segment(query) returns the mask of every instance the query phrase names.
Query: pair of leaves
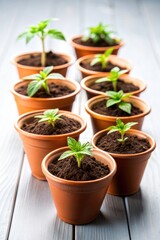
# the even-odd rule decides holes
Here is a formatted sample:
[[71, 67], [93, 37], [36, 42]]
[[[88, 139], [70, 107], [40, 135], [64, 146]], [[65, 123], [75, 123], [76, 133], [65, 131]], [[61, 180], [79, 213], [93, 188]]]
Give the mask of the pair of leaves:
[[128, 112], [126, 113], [131, 114], [131, 107], [132, 105], [130, 103], [122, 101], [125, 99], [131, 96], [131, 94], [124, 94], [122, 90], [118, 91], [120, 92], [111, 91], [107, 91], [106, 93], [109, 97], [109, 98], [106, 103], [106, 107], [110, 107], [116, 104], [118, 105], [118, 109], [119, 108], [123, 111]]
[[85, 155], [88, 155], [93, 156], [92, 151], [91, 153], [91, 148], [92, 148], [91, 144], [87, 142], [88, 143], [81, 144], [81, 142], [80, 141], [76, 141], [76, 140], [70, 137], [68, 137], [67, 140], [68, 147], [71, 149], [67, 151], [62, 154], [59, 159], [60, 160], [64, 159], [70, 156], [75, 156], [76, 160], [77, 160], [78, 166], [79, 167], [81, 166], [81, 162]]
[[95, 58], [91, 61], [90, 65], [93, 66], [98, 63], [101, 63], [102, 68], [105, 69], [107, 66], [109, 56], [112, 54], [113, 50], [113, 48], [110, 48], [103, 53], [104, 54], [99, 54], [95, 55]]
[[137, 122], [129, 122], [125, 124], [119, 119], [116, 119], [116, 121], [117, 125], [115, 126], [111, 126], [106, 129], [109, 130], [108, 134], [115, 132], [119, 132], [121, 134], [121, 138], [119, 139], [116, 140], [122, 143], [124, 143], [128, 138], [129, 137], [125, 137], [125, 133], [133, 126], [137, 124]]
[[38, 25], [33, 26], [29, 26], [27, 31], [26, 31], [22, 33], [18, 36], [18, 39], [25, 38], [26, 44], [28, 43], [36, 36], [40, 37], [41, 39], [45, 39], [46, 36], [49, 36], [56, 39], [65, 40], [65, 38], [62, 32], [58, 30], [54, 29], [45, 29], [48, 27], [49, 23], [58, 19], [52, 18], [50, 19], [44, 20], [37, 24]]
[[117, 82], [120, 76], [126, 73], [128, 71], [126, 70], [120, 70], [120, 68], [118, 67], [114, 67], [110, 72], [109, 76], [108, 77], [104, 77], [96, 80], [96, 83], [107, 82], [105, 81], [112, 82], [114, 92], [115, 91], [117, 90]]
[[44, 88], [47, 94], [49, 95], [50, 93], [49, 88], [47, 82], [48, 79], [55, 79], [59, 78], [61, 79], [65, 78], [60, 74], [56, 73], [51, 73], [53, 69], [53, 66], [49, 66], [51, 67], [46, 67], [42, 72], [41, 70], [39, 74], [35, 74], [22, 78], [25, 80], [34, 80], [30, 82], [27, 89], [27, 95], [31, 97], [35, 95], [35, 94], [40, 88]]
[[52, 125], [54, 128], [55, 122], [56, 120], [60, 119], [61, 115], [62, 114], [58, 114], [59, 110], [58, 108], [56, 109], [47, 110], [42, 114], [44, 115], [39, 115], [34, 117], [37, 118], [41, 119], [38, 121], [40, 122], [47, 122], [47, 123]]

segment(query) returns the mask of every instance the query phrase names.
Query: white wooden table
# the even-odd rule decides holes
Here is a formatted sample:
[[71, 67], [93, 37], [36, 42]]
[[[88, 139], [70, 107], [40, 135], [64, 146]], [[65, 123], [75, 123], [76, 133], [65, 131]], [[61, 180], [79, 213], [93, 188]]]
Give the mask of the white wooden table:
[[[61, 0], [57, 1], [53, 0], [13, 0], [0, 0], [0, 21], [1, 25], [0, 36], [0, 74], [1, 78], [0, 83], [0, 155], [0, 240], [67, 240], [91, 240], [126, 240], [130, 239], [137, 240], [160, 240], [160, 106], [159, 94], [160, 86], [160, 0], [120, 0]], [[57, 17], [61, 20], [55, 22], [55, 28], [62, 30], [68, 39], [72, 36], [83, 32], [85, 28], [96, 25], [98, 22], [111, 23], [113, 27], [126, 42], [125, 47], [121, 50], [119, 55], [129, 60], [133, 65], [132, 75], [140, 77], [147, 83], [148, 89], [140, 96], [151, 105], [152, 111], [150, 115], [146, 118], [142, 129], [153, 136], [157, 143], [157, 147], [150, 160], [144, 175], [140, 191], [136, 194], [132, 196], [124, 198], [111, 196], [107, 195], [102, 206], [101, 213], [97, 219], [90, 224], [82, 226], [74, 226], [64, 223], [57, 218], [55, 206], [52, 201], [47, 182], [36, 180], [31, 174], [26, 157], [23, 151], [23, 147], [18, 135], [14, 128], [14, 123], [18, 115], [13, 97], [10, 92], [11, 85], [19, 80], [15, 67], [10, 63], [11, 57], [21, 53], [34, 50], [40, 50], [41, 47], [36, 38], [27, 47], [23, 41], [16, 41], [17, 35], [23, 31], [27, 26], [51, 17]], [[76, 100], [73, 111], [83, 116], [88, 122], [88, 127], [85, 133], [82, 134], [81, 139], [90, 140], [92, 133], [90, 120], [84, 109], [84, 104], [86, 100], [85, 94], [82, 90]], [[58, 52], [64, 52], [74, 54], [72, 47], [67, 43], [48, 40], [48, 50], [51, 48]], [[80, 81], [81, 76], [75, 65], [68, 70], [68, 78]]]

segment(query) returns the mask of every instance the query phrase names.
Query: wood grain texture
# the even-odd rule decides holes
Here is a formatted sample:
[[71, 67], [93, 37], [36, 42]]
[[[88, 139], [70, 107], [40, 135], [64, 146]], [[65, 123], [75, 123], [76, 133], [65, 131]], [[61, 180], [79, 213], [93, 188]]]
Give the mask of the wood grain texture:
[[61, 222], [57, 216], [54, 204], [53, 203], [47, 182], [45, 181], [40, 181], [32, 177], [29, 167], [28, 163], [27, 158], [25, 158], [21, 176], [17, 198], [14, 213], [11, 229], [9, 237], [10, 240], [31, 240], [35, 239], [42, 240], [46, 239], [49, 240], [60, 240], [58, 239], [71, 240], [72, 238], [72, 225]]
[[[155, 9], [159, 9], [159, 1], [130, 1], [130, 6], [125, 4], [125, 0], [120, 2], [117, 0], [115, 3], [116, 15], [120, 12], [123, 18], [119, 18], [117, 23], [119, 31], [123, 33], [127, 43], [126, 50], [124, 54], [127, 58], [130, 58], [134, 65], [134, 69], [133, 73], [141, 77], [146, 82], [148, 86], [147, 90], [143, 94], [143, 99], [150, 103], [152, 109], [151, 113], [145, 120], [143, 130], [151, 134], [157, 143], [157, 147], [150, 159], [143, 178], [140, 191], [136, 195], [126, 198], [126, 203], [128, 215], [131, 237], [132, 240], [142, 239], [146, 240], [151, 239], [157, 240], [160, 239], [160, 227], [159, 222], [160, 210], [160, 206], [158, 203], [160, 199], [159, 193], [160, 181], [160, 177], [159, 160], [160, 156], [159, 149], [160, 144], [159, 139], [159, 118], [160, 114], [159, 105], [159, 89], [160, 75], [159, 64], [157, 56], [157, 49], [154, 44], [156, 40], [158, 44], [158, 28], [153, 26], [157, 26], [159, 14]], [[130, 10], [128, 11], [129, 6]]]

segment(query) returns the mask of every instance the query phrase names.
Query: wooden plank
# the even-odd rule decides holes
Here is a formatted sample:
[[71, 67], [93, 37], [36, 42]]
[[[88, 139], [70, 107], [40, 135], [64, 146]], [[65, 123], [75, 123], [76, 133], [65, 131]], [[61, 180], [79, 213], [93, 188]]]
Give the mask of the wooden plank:
[[11, 229], [9, 237], [10, 240], [14, 239], [18, 240], [20, 239], [27, 240], [31, 240], [35, 239], [42, 240], [46, 239], [49, 240], [57, 240], [61, 239], [68, 240], [66, 239], [72, 240], [72, 225], [67, 224], [59, 220], [57, 216], [55, 207], [52, 200], [48, 185], [46, 181], [40, 181], [32, 177], [29, 167], [28, 163], [27, 158], [25, 158], [20, 181], [16, 203], [13, 218]]
[[[87, 225], [79, 226], [75, 226], [75, 236], [76, 240], [82, 239], [84, 240], [93, 239], [91, 240], [121, 239], [129, 239], [129, 236], [125, 211], [123, 200], [122, 198], [107, 195], [105, 199], [102, 207], [100, 216], [93, 222]], [[83, 20], [81, 24], [81, 29], [85, 29], [89, 27], [89, 26], [93, 26], [97, 24], [101, 21], [104, 23], [110, 23], [114, 24], [113, 15], [114, 10], [111, 1], [96, 1], [89, 2], [91, 1], [85, 1], [83, 7], [83, 12], [81, 12], [82, 16], [83, 16]], [[86, 94], [83, 90], [82, 93], [80, 114], [87, 122], [87, 128], [84, 134], [81, 135], [81, 141], [90, 141], [93, 134], [91, 123], [89, 115], [84, 111], [84, 106], [87, 100]], [[97, 19], [96, 15], [98, 17], [98, 21]]]
[[75, 231], [75, 238], [76, 240], [80, 239], [105, 240], [111, 240], [109, 239], [118, 240], [127, 240], [131, 239], [129, 237], [127, 225], [126, 217], [124, 209], [123, 199], [119, 197], [114, 197], [110, 195], [107, 195], [104, 201], [102, 206], [100, 215], [98, 216], [96, 220], [89, 224], [80, 226], [76, 226]]
[[[159, 120], [156, 118], [159, 111], [159, 95], [158, 91], [159, 87], [160, 75], [159, 64], [153, 50], [153, 44], [151, 32], [149, 32], [149, 27], [147, 19], [143, 11], [143, 7], [147, 2], [143, 2], [143, 6], [138, 1], [130, 1], [129, 5], [123, 0], [121, 1], [115, 0], [115, 14], [121, 13], [121, 17], [118, 19], [117, 24], [119, 30], [125, 37], [127, 45], [123, 54], [131, 59], [135, 66], [133, 72], [144, 79], [147, 83], [148, 87], [146, 91], [143, 95], [143, 99], [149, 102], [152, 107], [152, 112], [145, 120], [143, 129], [154, 137], [157, 143], [157, 148], [154, 152], [150, 160], [144, 175], [140, 192], [133, 196], [126, 198], [126, 203], [128, 215], [131, 237], [131, 239], [152, 239], [156, 240], [160, 239], [159, 215], [160, 217], [159, 192], [160, 181], [159, 162], [160, 154], [158, 150], [160, 142], [159, 141], [159, 135], [157, 129], [159, 129]], [[155, 19], [158, 20], [158, 11], [154, 11], [153, 8], [158, 8], [160, 4], [156, 1], [147, 1], [148, 11], [148, 17], [155, 15]], [[150, 20], [154, 26], [151, 19]]]

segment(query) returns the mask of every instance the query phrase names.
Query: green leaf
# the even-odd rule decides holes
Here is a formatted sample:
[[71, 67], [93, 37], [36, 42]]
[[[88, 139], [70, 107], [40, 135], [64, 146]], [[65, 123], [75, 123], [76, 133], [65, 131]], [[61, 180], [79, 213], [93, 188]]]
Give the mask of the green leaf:
[[48, 35], [49, 35], [53, 38], [63, 40], [65, 40], [65, 38], [62, 32], [59, 31], [55, 29], [51, 29], [49, 30], [48, 31]]
[[41, 88], [43, 81], [33, 81], [31, 82], [30, 82], [28, 86], [27, 91], [28, 96], [32, 97], [37, 91]]
[[32, 74], [34, 75], [30, 75], [22, 78], [24, 80], [38, 80], [36, 79], [40, 80], [41, 78], [40, 74]]
[[106, 91], [106, 94], [110, 97], [108, 98], [117, 99], [117, 92], [113, 91]]
[[45, 68], [44, 67], [43, 72], [47, 75], [52, 72], [53, 68], [53, 66], [50, 66]]
[[66, 158], [74, 155], [74, 153], [70, 150], [66, 151], [58, 158], [58, 160], [62, 160]]
[[58, 79], [56, 78], [60, 79], [64, 79], [64, 76], [60, 74], [56, 73], [53, 73], [51, 74], [47, 77], [45, 78], [48, 79]]
[[106, 56], [104, 57], [109, 57], [112, 53], [114, 49], [115, 48], [109, 48], [109, 49], [105, 51], [104, 55]]
[[99, 83], [109, 81], [110, 81], [107, 77], [103, 77], [103, 78], [98, 79], [94, 82]]
[[107, 102], [106, 106], [109, 107], [110, 107], [121, 102], [120, 100], [110, 99], [108, 99]]
[[131, 104], [126, 102], [122, 102], [118, 104], [120, 105], [118, 107], [123, 111], [128, 112], [126, 113], [131, 114]]
[[94, 66], [96, 64], [100, 62], [98, 58], [94, 58], [90, 63], [90, 66]]
[[139, 123], [137, 122], [127, 122], [129, 123], [125, 124], [124, 129], [125, 133], [127, 131], [133, 126]]
[[34, 38], [35, 34], [29, 33], [26, 35], [26, 44], [27, 44]]
[[20, 40], [18, 39], [26, 38], [26, 35], [29, 33], [26, 31], [18, 35], [17, 39]]

